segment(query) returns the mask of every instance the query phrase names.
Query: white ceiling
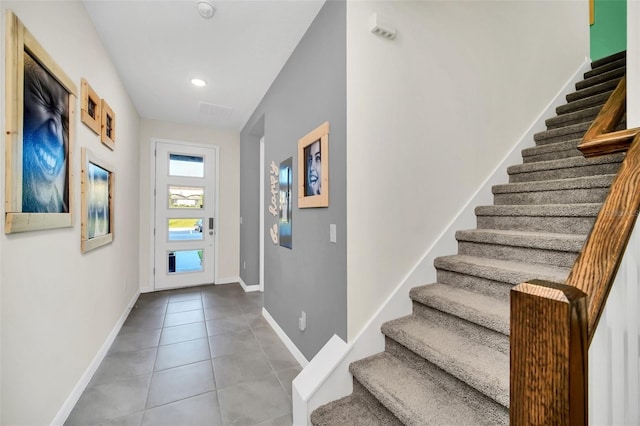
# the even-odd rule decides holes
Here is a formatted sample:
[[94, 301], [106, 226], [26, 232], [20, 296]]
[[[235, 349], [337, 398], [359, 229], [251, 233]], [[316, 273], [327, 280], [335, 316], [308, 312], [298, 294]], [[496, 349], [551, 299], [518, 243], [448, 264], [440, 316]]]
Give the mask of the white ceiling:
[[[217, 13], [210, 19], [204, 19], [198, 14], [195, 0], [82, 0], [140, 115], [147, 118], [208, 127], [241, 129], [244, 125], [276, 77], [324, 3], [324, 0], [213, 0]], [[189, 82], [194, 76], [209, 82], [205, 88], [195, 87]], [[214, 105], [201, 107], [200, 102]]]

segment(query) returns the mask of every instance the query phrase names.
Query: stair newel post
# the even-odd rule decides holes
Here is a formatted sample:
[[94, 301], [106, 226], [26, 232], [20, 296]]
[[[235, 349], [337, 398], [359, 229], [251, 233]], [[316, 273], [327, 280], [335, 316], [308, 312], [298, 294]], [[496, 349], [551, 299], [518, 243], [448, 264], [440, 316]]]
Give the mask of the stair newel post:
[[587, 295], [576, 287], [538, 280], [531, 280], [515, 287], [511, 292], [510, 371], [510, 425], [587, 425], [587, 372], [588, 366]]

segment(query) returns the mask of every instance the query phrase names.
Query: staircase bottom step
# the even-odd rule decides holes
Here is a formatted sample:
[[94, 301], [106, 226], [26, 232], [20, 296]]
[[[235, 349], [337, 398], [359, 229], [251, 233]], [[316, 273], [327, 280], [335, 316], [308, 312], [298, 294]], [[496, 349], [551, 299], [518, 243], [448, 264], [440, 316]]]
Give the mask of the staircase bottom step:
[[[447, 425], [485, 425], [508, 424], [508, 409], [476, 391], [459, 393], [460, 387], [448, 385], [452, 377], [444, 372], [431, 375], [434, 371], [430, 369], [417, 369], [405, 361], [394, 356], [389, 350], [390, 344], [387, 344], [386, 351], [368, 358], [350, 364], [350, 371], [357, 380], [391, 412], [401, 421], [408, 426]], [[439, 380], [441, 375], [449, 376], [443, 381]]]
[[[385, 410], [380, 403], [380, 407], [372, 407], [370, 399], [363, 395], [364, 392], [369, 393], [355, 380], [353, 394], [329, 403], [320, 407], [313, 412], [311, 416], [311, 424], [315, 426], [338, 426], [342, 425], [365, 426], [381, 425], [382, 426], [400, 426], [403, 424], [390, 413], [386, 414], [380, 415], [380, 411]], [[378, 416], [374, 411], [378, 412]]]

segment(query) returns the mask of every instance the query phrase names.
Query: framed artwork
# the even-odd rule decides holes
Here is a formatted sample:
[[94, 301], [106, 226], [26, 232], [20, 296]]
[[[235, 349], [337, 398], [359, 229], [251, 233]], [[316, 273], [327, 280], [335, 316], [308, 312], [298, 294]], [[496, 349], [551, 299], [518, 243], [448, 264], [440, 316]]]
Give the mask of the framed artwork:
[[115, 115], [113, 111], [103, 98], [101, 101], [101, 142], [114, 151], [115, 145]]
[[113, 242], [114, 233], [114, 196], [115, 188], [113, 167], [96, 157], [86, 148], [82, 148], [81, 193], [81, 249], [83, 253]]
[[289, 158], [281, 162], [279, 168], [279, 196], [280, 200], [279, 205], [279, 236], [280, 246], [292, 249], [292, 180], [293, 158], [289, 156]]
[[84, 78], [81, 81], [81, 121], [91, 129], [95, 133], [100, 135], [101, 123], [101, 100], [97, 94]]
[[5, 233], [10, 233], [67, 227], [73, 225], [73, 163], [75, 105], [77, 94], [77, 87], [11, 11], [6, 12], [6, 39], [5, 60], [6, 124], [5, 212]]
[[325, 122], [298, 141], [298, 208], [328, 207], [329, 203], [329, 164], [328, 146], [329, 122]]

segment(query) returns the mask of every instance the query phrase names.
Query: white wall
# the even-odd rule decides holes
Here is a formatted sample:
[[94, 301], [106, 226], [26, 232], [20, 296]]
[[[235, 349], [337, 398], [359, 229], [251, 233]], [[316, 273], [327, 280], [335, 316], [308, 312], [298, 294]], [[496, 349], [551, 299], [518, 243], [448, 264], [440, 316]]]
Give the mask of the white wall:
[[150, 169], [152, 163], [150, 143], [153, 138], [210, 144], [219, 146], [219, 217], [217, 223], [219, 238], [218, 254], [219, 258], [216, 283], [229, 282], [237, 282], [239, 276], [239, 132], [232, 130], [220, 130], [152, 120], [142, 119], [139, 139], [140, 161], [139, 177], [140, 181], [140, 224], [139, 228], [140, 250], [140, 287], [143, 292], [153, 290], [152, 269], [152, 248], [149, 221], [153, 221], [153, 200], [151, 192]]
[[[380, 305], [433, 243], [439, 234], [476, 190], [588, 55], [588, 10], [585, 2], [491, 2], [404, 2], [383, 1], [379, 2], [349, 2], [347, 6], [347, 124], [348, 246], [348, 336], [352, 340]], [[369, 33], [368, 19], [375, 11], [399, 31], [397, 38], [392, 42]]]
[[[76, 141], [73, 156], [75, 215], [73, 227], [69, 228], [7, 235], [0, 233], [1, 261], [0, 266], [2, 329], [1, 401], [3, 409], [0, 423], [10, 425], [43, 425], [51, 422], [74, 389], [138, 291], [138, 186], [127, 184], [138, 180], [139, 151], [137, 144], [139, 137], [139, 118], [80, 2], [20, 1], [15, 2], [5, 1], [2, 6], [13, 10], [49, 53], [80, 89], [80, 79], [85, 77], [100, 96], [106, 99], [116, 114], [117, 122], [116, 150], [111, 151], [100, 143], [99, 138], [80, 122], [80, 103], [76, 104]], [[115, 166], [116, 178], [115, 209], [115, 235], [113, 243], [82, 255], [80, 249], [80, 150], [83, 146]], [[4, 131], [4, 96], [0, 96], [2, 126]], [[0, 152], [5, 152], [3, 137]], [[5, 44], [3, 27], [1, 45]]]
[[[640, 293], [638, 286], [640, 279], [640, 228], [637, 221], [612, 289], [589, 350], [589, 413], [590, 425], [640, 425], [640, 407], [637, 402], [640, 398], [640, 314], [637, 309], [640, 304]], [[640, 2], [628, 1], [627, 6], [627, 124], [629, 128], [640, 127], [640, 77]]]

